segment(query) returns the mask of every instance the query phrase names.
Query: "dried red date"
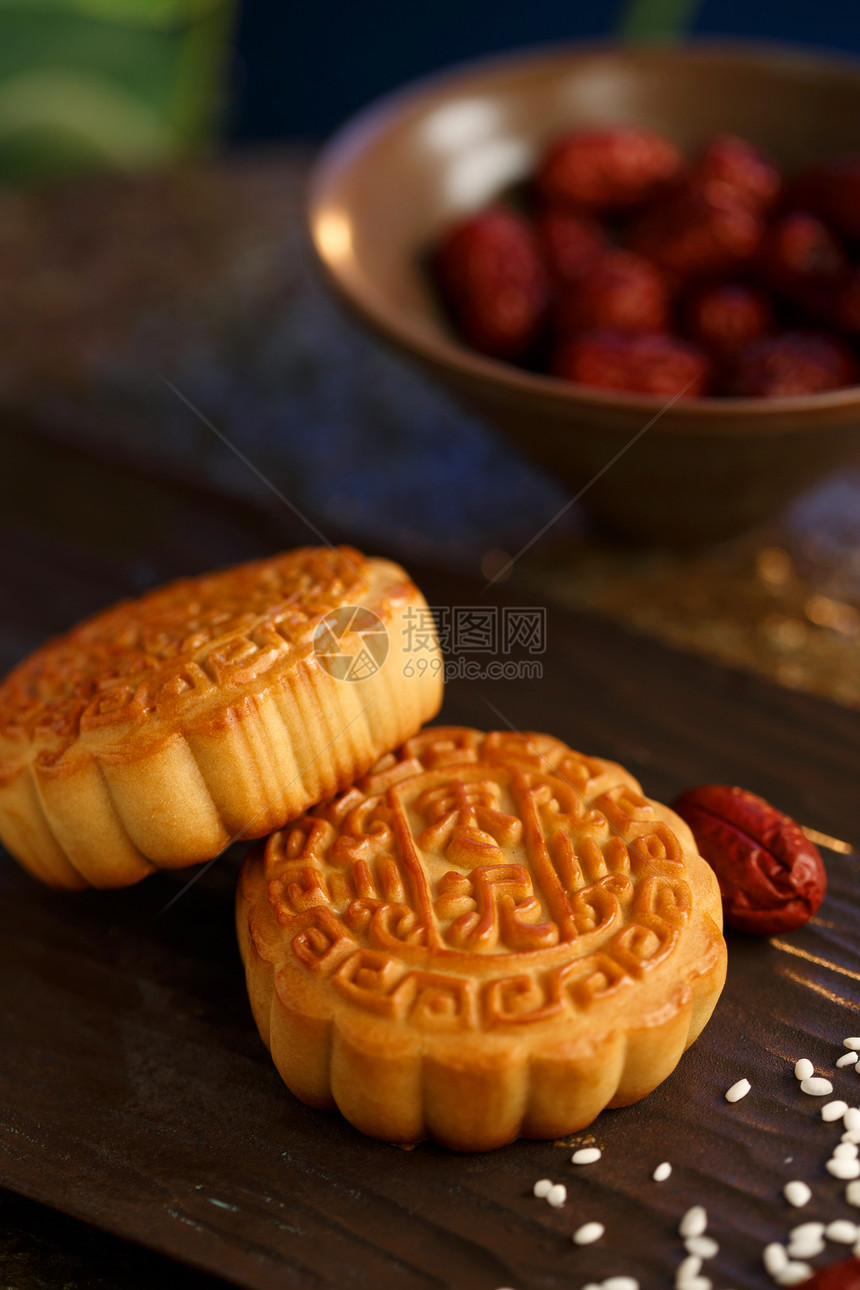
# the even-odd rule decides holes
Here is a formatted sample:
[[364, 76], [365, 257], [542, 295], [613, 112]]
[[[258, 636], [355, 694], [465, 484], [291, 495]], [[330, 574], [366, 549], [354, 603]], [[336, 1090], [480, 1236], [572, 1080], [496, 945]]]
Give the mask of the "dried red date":
[[626, 332], [661, 332], [667, 329], [669, 318], [669, 299], [665, 278], [653, 264], [632, 252], [617, 250], [605, 254], [579, 284], [560, 294], [555, 313], [556, 326], [561, 335], [591, 329], [608, 329]]
[[523, 355], [534, 342], [543, 322], [548, 294], [547, 278], [535, 235], [530, 225], [514, 213], [501, 208], [491, 208], [465, 220], [450, 232], [439, 247], [436, 264], [440, 285], [467, 340], [478, 350], [497, 357], [510, 358]]
[[685, 317], [689, 334], [706, 349], [722, 357], [731, 355], [750, 342], [768, 334], [773, 329], [773, 313], [770, 300], [764, 292], [742, 283], [724, 283], [701, 288], [687, 302]]
[[694, 162], [689, 177], [689, 186], [718, 201], [728, 196], [734, 200], [753, 209], [764, 210], [774, 203], [783, 185], [780, 174], [772, 159], [744, 139], [731, 135], [721, 135], [713, 139]]
[[540, 165], [536, 179], [538, 191], [546, 200], [570, 205], [579, 210], [598, 211], [620, 210], [650, 198], [680, 171], [682, 160], [679, 150], [667, 139], [655, 131], [641, 127], [626, 126], [609, 128], [581, 129], [564, 136], [551, 146]]
[[786, 397], [815, 393], [850, 385], [857, 379], [857, 364], [851, 352], [833, 336], [812, 332], [786, 332], [751, 343], [740, 351], [733, 371], [727, 380], [727, 392], [735, 396]]
[[759, 250], [764, 226], [757, 212], [733, 201], [718, 201], [701, 193], [685, 192], [680, 196], [652, 208], [643, 217], [633, 234], [633, 246], [639, 253], [653, 261], [666, 272], [682, 280], [699, 278], [729, 272], [751, 261]]
[[788, 201], [791, 205], [812, 212], [831, 225], [842, 235], [853, 240], [860, 239], [860, 157], [852, 156], [824, 164], [797, 175], [789, 186]]
[[550, 273], [559, 284], [567, 285], [578, 282], [594, 268], [595, 264], [607, 249], [608, 243], [606, 235], [597, 222], [592, 218], [559, 208], [547, 208], [538, 215], [536, 222], [537, 234]]
[[627, 334], [607, 330], [583, 334], [561, 344], [556, 352], [553, 369], [555, 374], [572, 381], [602, 388], [661, 395], [669, 397], [684, 393], [685, 397], [693, 397], [707, 392], [709, 366], [706, 358], [698, 348], [672, 336], [649, 333]]
[[840, 277], [845, 271], [847, 262], [844, 250], [836, 235], [816, 217], [799, 212], [785, 216], [769, 230], [762, 249], [761, 262], [764, 277], [776, 291], [817, 317], [826, 319], [833, 311]]
[[809, 1278], [798, 1285], [797, 1290], [860, 1290], [860, 1258], [849, 1258], [828, 1265], [819, 1269]]
[[764, 258], [771, 277], [779, 281], [808, 277], [830, 277], [845, 269], [846, 257], [838, 238], [816, 217], [800, 212], [786, 215], [770, 229], [764, 249]]
[[804, 835], [799, 825], [761, 798], [743, 789], [723, 786], [703, 786], [684, 792], [674, 804], [674, 810], [689, 824], [700, 852], [715, 871], [721, 892], [726, 923], [733, 928], [767, 936], [789, 931], [805, 924], [820, 906], [826, 891], [826, 875], [819, 851]]

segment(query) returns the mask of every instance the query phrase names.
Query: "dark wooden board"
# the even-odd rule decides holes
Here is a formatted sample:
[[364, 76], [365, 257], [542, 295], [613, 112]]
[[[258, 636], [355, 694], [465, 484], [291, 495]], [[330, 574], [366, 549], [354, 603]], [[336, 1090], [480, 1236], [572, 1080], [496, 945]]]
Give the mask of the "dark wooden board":
[[[605, 1153], [599, 1164], [577, 1171], [565, 1146], [523, 1142], [491, 1154], [463, 1158], [426, 1143], [410, 1152], [363, 1138], [336, 1116], [310, 1111], [290, 1097], [271, 1066], [249, 1014], [232, 926], [232, 898], [238, 855], [228, 853], [163, 914], [188, 874], [161, 875], [124, 892], [66, 894], [46, 892], [5, 858], [0, 872], [0, 1185], [244, 1287], [320, 1289], [561, 1290], [624, 1271], [648, 1286], [667, 1286], [682, 1252], [675, 1227], [688, 1204], [705, 1203], [721, 1249], [710, 1273], [717, 1288], [765, 1286], [760, 1249], [801, 1219], [780, 1197], [788, 1177], [808, 1178], [816, 1195], [802, 1218], [856, 1215], [822, 1166], [839, 1134], [798, 1089], [790, 1065], [802, 1054], [829, 1072], [844, 1035], [858, 1031], [860, 910], [856, 856], [827, 855], [831, 892], [815, 923], [777, 944], [731, 936], [729, 981], [712, 1023], [669, 1080], [639, 1106], [602, 1115], [591, 1131]], [[654, 796], [667, 799], [696, 781], [738, 782], [763, 793], [809, 825], [841, 838], [857, 839], [860, 736], [856, 715], [677, 654], [586, 617], [550, 612], [542, 681], [452, 684], [443, 715], [448, 721], [499, 724], [490, 704], [516, 727], [548, 728], [578, 747], [625, 761]], [[161, 578], [248, 556], [299, 539], [294, 523], [265, 521], [207, 498], [64, 456], [49, 456], [16, 440], [5, 445], [12, 477], [0, 561], [3, 664], [87, 610]], [[477, 603], [481, 584], [424, 569], [418, 573], [432, 603]], [[541, 1175], [567, 1182], [570, 1201], [558, 1212], [531, 1197], [531, 1184]], [[569, 1233], [588, 1217], [606, 1223], [607, 1238], [589, 1249], [574, 1248]], [[835, 1094], [860, 1105], [860, 1077], [839, 1070]], [[722, 1098], [727, 1086], [745, 1074], [754, 1091], [732, 1108]], [[653, 1184], [649, 1171], [664, 1158], [676, 1167], [669, 1183]], [[530, 602], [515, 586], [509, 598]]]

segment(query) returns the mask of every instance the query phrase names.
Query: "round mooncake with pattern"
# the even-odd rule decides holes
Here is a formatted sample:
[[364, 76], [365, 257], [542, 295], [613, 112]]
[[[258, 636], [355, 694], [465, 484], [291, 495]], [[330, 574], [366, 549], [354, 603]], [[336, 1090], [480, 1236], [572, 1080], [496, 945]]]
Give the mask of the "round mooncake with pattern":
[[705, 1024], [721, 991], [727, 967], [719, 888], [684, 822], [668, 808], [644, 797], [636, 779], [617, 764], [581, 754], [548, 735], [428, 727], [381, 760], [363, 780], [255, 846], [244, 862], [237, 902], [237, 927], [254, 1017], [279, 1072], [292, 1092], [315, 1108], [338, 1108], [359, 1130], [386, 1140], [408, 1143], [430, 1137], [460, 1151], [493, 1148], [521, 1136], [550, 1139], [584, 1128], [606, 1107], [633, 1103], [665, 1079]]
[[[400, 566], [386, 560], [368, 558], [352, 548], [304, 548], [171, 584], [99, 613], [22, 661], [0, 685], [0, 839], [23, 864], [48, 884], [60, 887], [119, 887], [135, 882], [157, 868], [174, 868], [209, 860], [237, 838], [261, 837], [345, 787], [437, 713], [443, 692], [442, 662], [425, 599]], [[421, 617], [421, 657], [409, 652], [417, 637], [411, 618]]]

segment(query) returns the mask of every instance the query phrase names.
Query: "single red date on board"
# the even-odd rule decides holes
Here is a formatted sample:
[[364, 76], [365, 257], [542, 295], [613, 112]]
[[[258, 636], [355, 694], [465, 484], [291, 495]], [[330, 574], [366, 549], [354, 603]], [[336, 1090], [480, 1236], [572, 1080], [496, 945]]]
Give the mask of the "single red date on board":
[[726, 923], [733, 928], [766, 936], [787, 932], [804, 925], [818, 909], [826, 893], [826, 873], [818, 849], [808, 840], [797, 823], [755, 794], [737, 787], [710, 785], [687, 790], [674, 804], [674, 809], [690, 826], [699, 849], [716, 874], [722, 897]]

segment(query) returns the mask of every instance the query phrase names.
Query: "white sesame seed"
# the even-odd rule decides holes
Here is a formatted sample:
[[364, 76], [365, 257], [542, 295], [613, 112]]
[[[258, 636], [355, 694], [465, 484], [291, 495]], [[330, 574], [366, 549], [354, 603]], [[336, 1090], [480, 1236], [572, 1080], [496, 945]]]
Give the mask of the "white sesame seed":
[[850, 1180], [860, 1178], [860, 1160], [855, 1159], [853, 1160], [836, 1158], [832, 1158], [826, 1162], [826, 1169], [833, 1176], [841, 1180]]
[[857, 1159], [860, 1153], [860, 1149], [857, 1144], [843, 1141], [838, 1144], [834, 1149], [832, 1155], [836, 1159]]
[[546, 1199], [550, 1206], [557, 1208], [561, 1208], [565, 1203], [567, 1199], [567, 1188], [562, 1184], [557, 1183], [552, 1185], [546, 1195]]
[[847, 1185], [845, 1194], [847, 1203], [855, 1207], [860, 1207], [860, 1181], [852, 1181]]
[[682, 1283], [687, 1282], [694, 1278], [698, 1277], [702, 1267], [702, 1258], [691, 1255], [682, 1260], [676, 1271], [675, 1278], [676, 1286], [680, 1286]]
[[843, 1045], [846, 1049], [855, 1050], [860, 1050], [860, 1037], [848, 1037], [843, 1040]]
[[533, 1193], [535, 1197], [545, 1199], [548, 1195], [553, 1185], [552, 1180], [544, 1178], [535, 1182], [533, 1188]]
[[841, 1142], [846, 1143], [860, 1144], [860, 1129], [854, 1129], [852, 1130], [848, 1130], [841, 1135]]
[[672, 1165], [668, 1162], [661, 1162], [654, 1170], [652, 1174], [652, 1179], [657, 1182], [662, 1182], [668, 1179], [671, 1175], [672, 1171]]
[[791, 1229], [789, 1234], [792, 1242], [798, 1239], [804, 1239], [813, 1237], [817, 1239], [823, 1235], [825, 1228], [825, 1223], [818, 1221], [810, 1221], [798, 1225]]
[[801, 1083], [801, 1089], [805, 1094], [816, 1097], [829, 1095], [833, 1090], [832, 1082], [822, 1077], [811, 1076], [805, 1079]]
[[849, 1107], [843, 1117], [845, 1129], [849, 1131], [853, 1131], [860, 1130], [860, 1108], [856, 1107]]
[[582, 1290], [603, 1290], [603, 1286], [598, 1283], [589, 1283], [582, 1287]]
[[679, 1233], [682, 1239], [704, 1235], [707, 1227], [707, 1213], [703, 1206], [692, 1206], [684, 1215], [679, 1224]]
[[860, 1236], [857, 1224], [847, 1220], [837, 1220], [828, 1224], [824, 1233], [827, 1240], [840, 1244], [853, 1244]]
[[585, 1165], [596, 1162], [600, 1159], [602, 1154], [599, 1148], [583, 1148], [576, 1151], [571, 1158], [571, 1162], [576, 1165]]
[[824, 1122], [833, 1122], [843, 1117], [849, 1108], [845, 1101], [837, 1099], [827, 1103], [821, 1108], [821, 1117]]
[[630, 1276], [615, 1276], [607, 1279], [603, 1282], [602, 1290], [639, 1290], [639, 1282]]
[[727, 1102], [732, 1103], [739, 1101], [750, 1092], [751, 1085], [748, 1079], [743, 1078], [731, 1086], [724, 1095]]
[[792, 1240], [788, 1247], [788, 1255], [791, 1260], [808, 1260], [822, 1253], [826, 1249], [824, 1240], [820, 1237], [810, 1237], [803, 1240]]
[[584, 1224], [575, 1231], [572, 1238], [573, 1242], [578, 1245], [587, 1245], [593, 1243], [598, 1240], [604, 1235], [605, 1229], [604, 1225], [596, 1221], [592, 1221]]
[[807, 1058], [801, 1058], [795, 1064], [794, 1071], [796, 1078], [800, 1081], [810, 1077], [814, 1074], [814, 1067], [812, 1062]]
[[689, 1254], [699, 1257], [706, 1260], [715, 1257], [719, 1251], [719, 1246], [716, 1240], [705, 1235], [691, 1237], [686, 1239], [685, 1246]]
[[859, 1054], [855, 1051], [848, 1051], [837, 1059], [835, 1065], [839, 1068], [857, 1064]]
[[805, 1182], [798, 1180], [794, 1180], [785, 1184], [783, 1191], [786, 1200], [794, 1207], [802, 1207], [806, 1205], [811, 1198], [812, 1194], [811, 1190]]
[[814, 1271], [809, 1264], [801, 1262], [789, 1262], [787, 1266], [774, 1278], [780, 1286], [791, 1286], [796, 1285], [810, 1278]]
[[698, 1276], [685, 1279], [680, 1282], [676, 1282], [676, 1290], [712, 1290], [713, 1283], [709, 1278], [702, 1276]]
[[789, 1265], [789, 1259], [785, 1247], [777, 1242], [772, 1242], [763, 1249], [762, 1257], [764, 1266], [769, 1275], [773, 1277]]

